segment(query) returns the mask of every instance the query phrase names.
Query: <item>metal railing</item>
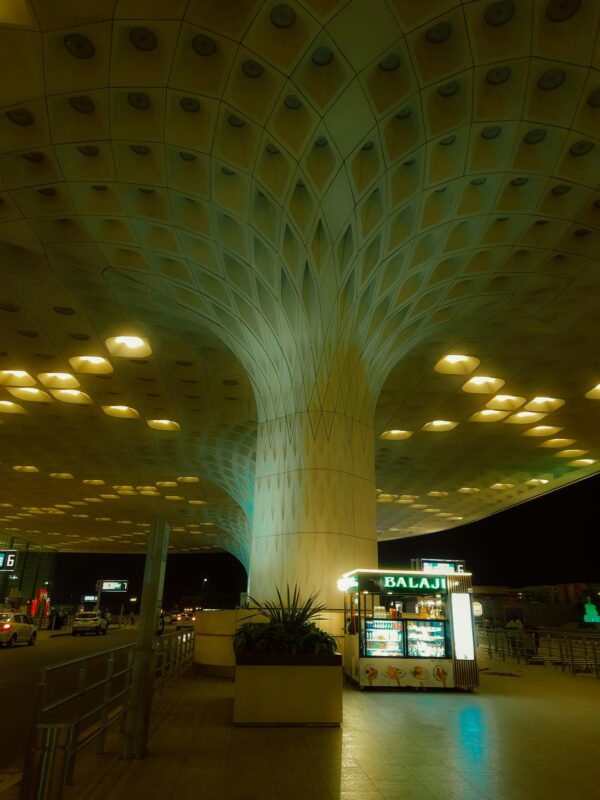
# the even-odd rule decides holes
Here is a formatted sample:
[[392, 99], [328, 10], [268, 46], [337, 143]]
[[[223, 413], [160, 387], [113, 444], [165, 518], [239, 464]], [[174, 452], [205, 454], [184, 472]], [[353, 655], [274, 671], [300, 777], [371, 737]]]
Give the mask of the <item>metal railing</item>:
[[600, 679], [600, 634], [590, 634], [586, 632], [568, 632], [556, 630], [539, 630], [495, 628], [479, 628], [477, 632], [478, 644], [490, 658], [513, 659], [520, 663], [536, 665], [550, 664], [563, 672], [575, 674], [588, 673]]
[[[26, 800], [55, 796], [38, 792], [39, 786], [44, 780], [54, 756], [47, 746], [44, 751], [47, 763], [41, 764], [40, 740], [55, 741], [44, 733], [50, 728], [70, 728], [66, 750], [66, 785], [73, 783], [76, 759], [79, 752], [94, 742], [98, 753], [103, 753], [107, 730], [117, 722], [121, 722], [121, 734], [124, 730], [128, 699], [131, 690], [136, 645], [132, 643], [76, 659], [42, 668], [37, 690], [20, 798]], [[158, 637], [155, 646], [154, 688], [163, 687], [168, 678], [177, 678], [193, 659], [194, 631], [184, 630]]]

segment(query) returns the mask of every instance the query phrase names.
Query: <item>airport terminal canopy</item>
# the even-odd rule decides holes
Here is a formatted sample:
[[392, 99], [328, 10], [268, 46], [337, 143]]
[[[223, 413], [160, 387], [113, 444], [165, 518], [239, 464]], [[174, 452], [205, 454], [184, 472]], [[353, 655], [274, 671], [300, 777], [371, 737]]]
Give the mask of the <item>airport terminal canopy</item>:
[[92, 0], [88, 2], [16, 0], [0, 8], [2, 75], [0, 90], [0, 525], [2, 530], [58, 550], [142, 552], [148, 525], [158, 517], [171, 521], [173, 552], [229, 550], [250, 567], [253, 591], [293, 579], [319, 588], [352, 568], [376, 566], [376, 540], [442, 531], [595, 473], [600, 446], [599, 224], [600, 4], [586, 0], [429, 0], [300, 0], [283, 4], [258, 0]]

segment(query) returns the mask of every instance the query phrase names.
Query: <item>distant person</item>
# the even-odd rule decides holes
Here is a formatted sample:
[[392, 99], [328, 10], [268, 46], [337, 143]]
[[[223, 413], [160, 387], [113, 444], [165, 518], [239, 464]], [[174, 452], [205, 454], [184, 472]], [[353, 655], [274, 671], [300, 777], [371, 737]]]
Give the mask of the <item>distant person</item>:
[[135, 624], [135, 616], [133, 612], [131, 612], [129, 616], [130, 616], [130, 622], [131, 626], [134, 626]]

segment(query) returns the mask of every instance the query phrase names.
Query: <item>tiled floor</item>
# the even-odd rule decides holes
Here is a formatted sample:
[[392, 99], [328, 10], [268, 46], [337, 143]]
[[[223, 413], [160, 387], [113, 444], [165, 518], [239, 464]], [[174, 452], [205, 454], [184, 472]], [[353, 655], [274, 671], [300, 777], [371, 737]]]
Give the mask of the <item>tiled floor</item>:
[[368, 693], [349, 688], [345, 691], [344, 724], [341, 729], [286, 729], [234, 728], [231, 723], [233, 683], [211, 679], [186, 678], [167, 712], [155, 723], [150, 756], [142, 762], [115, 762], [91, 790], [79, 783], [67, 792], [67, 800], [139, 800], [197, 800], [412, 800], [588, 800], [600, 796], [600, 681], [588, 676], [573, 677], [542, 668], [483, 663], [495, 670], [520, 673], [522, 677], [496, 676], [481, 672], [482, 684], [477, 694], [431, 693]]

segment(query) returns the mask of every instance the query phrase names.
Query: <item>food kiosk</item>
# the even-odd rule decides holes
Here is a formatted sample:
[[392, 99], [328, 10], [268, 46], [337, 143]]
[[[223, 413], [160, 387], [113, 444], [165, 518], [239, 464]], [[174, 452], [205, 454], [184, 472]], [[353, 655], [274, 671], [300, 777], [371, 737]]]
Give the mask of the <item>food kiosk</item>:
[[415, 570], [369, 570], [357, 569], [342, 576], [337, 586], [344, 592], [344, 605], [346, 625], [344, 668], [346, 675], [361, 688], [427, 688], [472, 690], [478, 685], [472, 607], [471, 573]]

